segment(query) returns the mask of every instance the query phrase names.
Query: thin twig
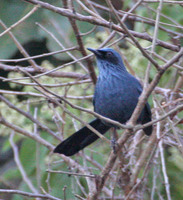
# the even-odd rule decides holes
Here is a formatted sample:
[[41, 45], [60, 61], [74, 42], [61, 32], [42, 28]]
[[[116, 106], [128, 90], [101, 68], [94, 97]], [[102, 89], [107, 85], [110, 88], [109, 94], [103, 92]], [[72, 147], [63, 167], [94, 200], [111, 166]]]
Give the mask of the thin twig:
[[18, 190], [14, 190], [0, 189], [0, 193], [9, 194], [18, 194], [23, 196], [35, 198], [39, 198], [51, 200], [62, 200], [60, 199], [55, 197], [48, 194], [45, 195], [41, 194], [35, 194], [27, 192], [25, 192]]
[[32, 183], [28, 177], [21, 163], [19, 158], [18, 149], [13, 140], [14, 134], [13, 132], [10, 136], [10, 143], [12, 147], [14, 154], [14, 158], [17, 166], [21, 174], [22, 178], [29, 188], [34, 194], [37, 194], [38, 192], [37, 190]]
[[[11, 31], [9, 31], [7, 32], [11, 39], [13, 40], [17, 47], [24, 56], [25, 57], [30, 57], [29, 55], [24, 48], [17, 39]], [[34, 60], [30, 59], [28, 62], [32, 65], [34, 69], [39, 69], [39, 67], [35, 62]], [[8, 29], [5, 24], [4, 24], [2, 20], [0, 20], [0, 25], [6, 30]]]
[[31, 56], [26, 58], [14, 59], [0, 59], [0, 62], [20, 62], [32, 59], [35, 59], [49, 56], [54, 55], [61, 53], [64, 53], [68, 51], [76, 50], [78, 47], [70, 47], [72, 48], [63, 49], [65, 50], [60, 50], [48, 53], [44, 53], [40, 55]]
[[62, 174], [66, 174], [76, 176], [87, 177], [92, 178], [96, 178], [96, 176], [95, 175], [85, 174], [81, 174], [72, 172], [60, 171], [61, 170], [57, 171], [51, 170], [46, 170], [46, 172], [55, 173]]
[[[167, 198], [169, 200], [171, 200], [170, 186], [169, 182], [169, 178], [168, 178], [166, 166], [164, 154], [163, 143], [162, 139], [164, 139], [161, 136], [161, 122], [159, 122], [158, 121], [157, 126], [156, 132], [157, 138], [159, 141], [158, 148], [159, 146], [160, 154], [161, 162], [163, 175], [164, 179], [166, 192]], [[159, 113], [156, 111], [155, 113], [157, 118], [159, 117]], [[159, 107], [158, 106], [156, 102], [155, 100], [154, 103], [155, 107]]]
[[14, 28], [19, 25], [23, 22], [29, 17], [37, 11], [39, 7], [39, 5], [35, 5], [37, 6], [33, 7], [33, 9], [18, 21], [12, 25], [3, 32], [0, 34], [0, 38], [1, 37], [10, 31]]
[[[24, 1], [37, 5], [39, 5], [44, 8], [50, 10], [59, 14], [67, 17], [71, 17], [81, 21], [85, 21], [91, 23], [95, 25], [103, 26], [120, 32], [125, 33], [125, 32], [120, 26], [112, 24], [112, 26], [107, 22], [109, 21], [99, 19], [95, 17], [91, 16], [82, 15], [78, 13], [73, 13], [71, 10], [53, 6], [53, 5], [37, 0], [24, 0]], [[180, 48], [178, 46], [167, 43], [160, 40], [159, 41], [158, 39], [157, 44], [165, 48], [170, 49], [173, 51], [179, 51]], [[136, 37], [150, 41], [152, 41], [152, 37], [150, 36], [146, 33], [140, 33], [133, 31], [128, 31], [135, 37]]]

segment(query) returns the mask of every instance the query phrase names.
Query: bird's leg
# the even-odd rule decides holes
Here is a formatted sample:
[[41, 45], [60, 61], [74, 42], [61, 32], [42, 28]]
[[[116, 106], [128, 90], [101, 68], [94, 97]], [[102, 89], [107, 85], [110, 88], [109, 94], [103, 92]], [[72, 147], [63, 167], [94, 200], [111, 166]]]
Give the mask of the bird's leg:
[[115, 153], [116, 153], [117, 143], [118, 136], [117, 131], [115, 127], [112, 128], [112, 133], [111, 146], [114, 152]]

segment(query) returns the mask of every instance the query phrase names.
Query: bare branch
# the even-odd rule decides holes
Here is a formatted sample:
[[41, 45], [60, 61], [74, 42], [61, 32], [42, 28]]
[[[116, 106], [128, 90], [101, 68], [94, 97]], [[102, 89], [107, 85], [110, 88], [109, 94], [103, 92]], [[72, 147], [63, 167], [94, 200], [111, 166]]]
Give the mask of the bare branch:
[[[120, 32], [125, 33], [125, 32], [120, 26], [112, 24], [112, 25], [106, 21], [104, 20], [102, 20], [92, 16], [85, 16], [78, 13], [74, 13], [70, 10], [69, 9], [65, 9], [53, 6], [53, 5], [37, 0], [23, 0], [25, 1], [36, 5], [40, 5], [41, 7], [45, 8], [62, 15], [67, 17], [71, 17], [78, 20], [82, 21], [86, 21], [93, 24], [106, 27], [109, 28], [111, 28], [116, 31]], [[157, 43], [157, 45], [159, 45], [165, 48], [169, 49], [173, 51], [179, 51], [180, 48], [174, 45], [158, 40]], [[140, 33], [133, 31], [128, 31], [135, 37], [136, 37], [147, 40], [151, 42], [153, 38], [146, 33]]]
[[27, 192], [25, 192], [18, 190], [14, 190], [0, 189], [0, 193], [11, 194], [17, 194], [28, 197], [39, 198], [51, 200], [62, 200], [60, 199], [55, 197], [48, 194], [45, 195], [41, 194], [35, 194]]

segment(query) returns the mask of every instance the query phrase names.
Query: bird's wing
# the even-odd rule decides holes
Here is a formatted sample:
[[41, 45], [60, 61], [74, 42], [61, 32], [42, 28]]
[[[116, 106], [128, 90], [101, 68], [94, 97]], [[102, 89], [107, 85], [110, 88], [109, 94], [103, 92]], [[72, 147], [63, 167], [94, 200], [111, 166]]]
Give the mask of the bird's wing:
[[[144, 123], [151, 121], [151, 109], [149, 104], [148, 101], [145, 105], [144, 109], [146, 114], [146, 119], [145, 117]], [[140, 82], [136, 79], [138, 83], [136, 84], [137, 86], [137, 90], [139, 93], [139, 97], [141, 95], [143, 88]]]
[[149, 103], [147, 102], [145, 106], [145, 110], [149, 117], [150, 116], [151, 118], [151, 109]]
[[93, 100], [93, 105], [95, 109], [95, 95], [94, 93]]

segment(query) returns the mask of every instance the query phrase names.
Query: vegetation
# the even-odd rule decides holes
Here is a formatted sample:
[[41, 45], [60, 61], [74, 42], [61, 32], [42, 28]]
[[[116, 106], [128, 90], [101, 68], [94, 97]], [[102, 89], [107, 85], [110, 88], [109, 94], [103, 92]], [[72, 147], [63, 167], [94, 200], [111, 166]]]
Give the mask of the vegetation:
[[[60, 1], [16, 0], [1, 0], [0, 13], [0, 133], [0, 199], [22, 200], [27, 199], [49, 199], [53, 200], [68, 199], [152, 199], [170, 199], [174, 200], [183, 199], [183, 129], [183, 95], [182, 91], [183, 79], [183, 1], [148, 0], [138, 1], [119, 1], [111, 0], [101, 1], [78, 0], [74, 1], [64, 0]], [[120, 53], [129, 72], [141, 80], [144, 87], [144, 91], [139, 101], [138, 106], [129, 123], [133, 124], [133, 130], [127, 128], [118, 130], [118, 152], [114, 153], [109, 144], [104, 140], [99, 140], [73, 157], [52, 154], [54, 147], [61, 141], [83, 126], [83, 122], [88, 122], [94, 118], [92, 98], [98, 72], [94, 58], [86, 48], [99, 48], [107, 46], [115, 49]], [[136, 119], [147, 98], [152, 108], [154, 130], [152, 136], [145, 136], [142, 130], [142, 126], [135, 125]], [[110, 140], [112, 134], [110, 130], [105, 136]]]

